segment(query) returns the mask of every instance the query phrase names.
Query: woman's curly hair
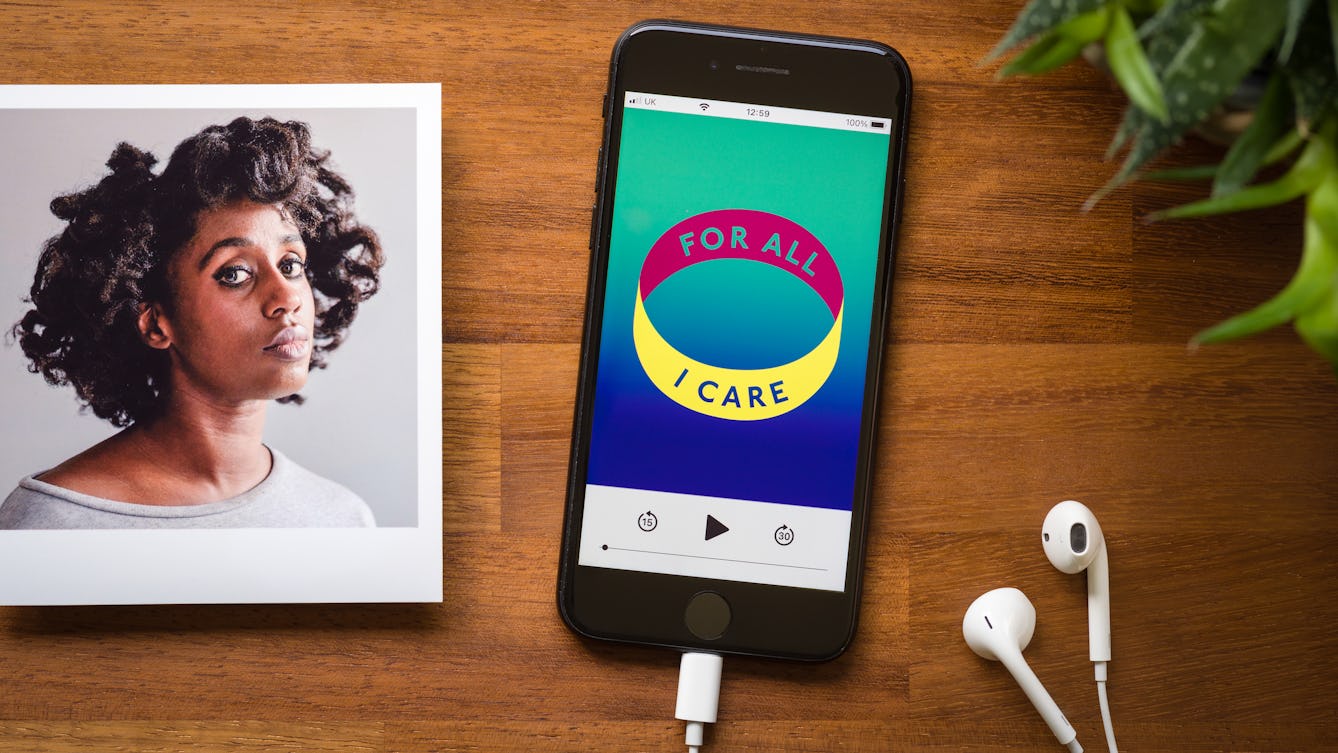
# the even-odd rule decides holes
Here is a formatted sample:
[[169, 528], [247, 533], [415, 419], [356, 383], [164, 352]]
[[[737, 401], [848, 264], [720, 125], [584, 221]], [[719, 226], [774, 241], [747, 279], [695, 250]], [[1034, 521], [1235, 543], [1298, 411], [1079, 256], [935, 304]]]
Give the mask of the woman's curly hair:
[[[306, 272], [316, 299], [311, 368], [324, 368], [325, 354], [339, 346], [360, 305], [377, 291], [383, 258], [377, 234], [357, 222], [352, 211], [353, 192], [345, 180], [326, 165], [330, 153], [313, 149], [307, 124], [241, 117], [226, 125], [211, 126], [178, 145], [160, 176], [152, 172], [157, 158], [126, 143], [118, 144], [107, 163], [110, 173], [94, 186], [53, 199], [50, 210], [68, 225], [44, 244], [28, 299], [33, 306], [11, 330], [30, 360], [29, 369], [53, 385], [71, 384], [92, 413], [120, 427], [154, 418], [160, 410], [168, 376], [168, 354], [148, 347], [141, 339], [137, 321], [142, 305], [155, 302], [172, 310], [172, 297], [166, 270], [169, 259], [194, 236], [198, 213], [241, 199], [280, 206], [301, 233], [308, 254]], [[282, 400], [301, 402], [296, 394]]]

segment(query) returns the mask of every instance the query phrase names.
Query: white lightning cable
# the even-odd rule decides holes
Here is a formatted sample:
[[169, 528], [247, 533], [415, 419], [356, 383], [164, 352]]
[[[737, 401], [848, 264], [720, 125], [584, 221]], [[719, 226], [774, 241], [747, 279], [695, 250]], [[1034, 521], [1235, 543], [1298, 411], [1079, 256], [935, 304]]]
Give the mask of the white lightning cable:
[[1113, 726], [1106, 685], [1107, 679], [1107, 662], [1095, 662], [1095, 676], [1097, 684], [1100, 707], [1108, 745], [1109, 753], [1118, 753], [1113, 730]]
[[698, 753], [703, 744], [704, 724], [716, 722], [723, 660], [720, 655], [700, 652], [687, 652], [682, 655], [675, 718], [686, 721], [686, 741], [688, 753]]

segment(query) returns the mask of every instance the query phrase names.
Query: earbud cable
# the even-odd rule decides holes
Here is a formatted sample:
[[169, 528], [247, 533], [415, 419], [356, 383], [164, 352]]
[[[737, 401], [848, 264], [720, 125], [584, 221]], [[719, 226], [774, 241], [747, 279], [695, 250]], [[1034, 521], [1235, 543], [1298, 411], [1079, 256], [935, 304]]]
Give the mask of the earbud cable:
[[1095, 662], [1095, 671], [1100, 707], [1108, 745], [1109, 753], [1118, 753], [1113, 730], [1113, 726], [1106, 684], [1107, 678], [1107, 667], [1106, 662]]

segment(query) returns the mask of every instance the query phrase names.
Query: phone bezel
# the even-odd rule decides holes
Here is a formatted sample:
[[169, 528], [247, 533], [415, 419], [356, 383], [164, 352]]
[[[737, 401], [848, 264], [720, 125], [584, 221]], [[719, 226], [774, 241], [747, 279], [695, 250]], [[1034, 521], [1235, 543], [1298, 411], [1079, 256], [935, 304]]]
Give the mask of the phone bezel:
[[[905, 61], [890, 47], [872, 42], [668, 21], [645, 21], [628, 28], [614, 46], [605, 106], [605, 128], [597, 181], [598, 199], [592, 217], [591, 262], [569, 475], [558, 589], [559, 613], [572, 630], [592, 638], [680, 648], [806, 660], [826, 660], [841, 654], [853, 637], [858, 615], [869, 504], [874, 425], [891, 280], [894, 236], [899, 217], [911, 80]], [[611, 213], [616, 197], [612, 178], [618, 167], [623, 95], [628, 90], [884, 117], [896, 124], [889, 150], [883, 219], [866, 364], [866, 382], [844, 592], [836, 592], [582, 566], [578, 564], [579, 529], [583, 509], [594, 380], [598, 358]], [[731, 628], [718, 640], [704, 640], [692, 635], [682, 618], [687, 601], [702, 591], [720, 592], [732, 606]], [[764, 69], [789, 71], [782, 76]]]

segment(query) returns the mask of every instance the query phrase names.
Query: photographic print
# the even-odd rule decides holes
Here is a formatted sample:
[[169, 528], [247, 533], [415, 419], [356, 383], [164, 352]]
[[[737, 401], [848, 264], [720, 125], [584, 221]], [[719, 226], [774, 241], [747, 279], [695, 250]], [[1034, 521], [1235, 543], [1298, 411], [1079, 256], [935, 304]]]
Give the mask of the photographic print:
[[161, 86], [0, 86], [0, 145], [8, 171], [0, 181], [0, 326], [0, 411], [5, 415], [0, 443], [0, 604], [72, 604], [441, 601], [440, 87], [436, 84]]

